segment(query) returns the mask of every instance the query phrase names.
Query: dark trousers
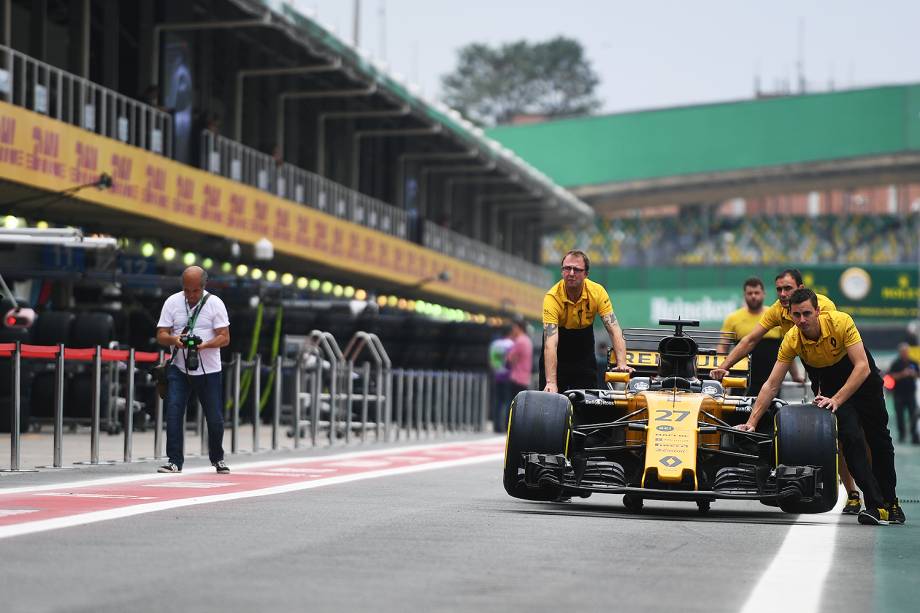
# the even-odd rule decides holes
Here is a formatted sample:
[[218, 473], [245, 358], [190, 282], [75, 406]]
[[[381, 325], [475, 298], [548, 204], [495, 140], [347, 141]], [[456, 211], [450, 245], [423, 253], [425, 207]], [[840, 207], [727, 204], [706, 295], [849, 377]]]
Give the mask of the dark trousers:
[[212, 464], [224, 459], [222, 444], [224, 429], [222, 399], [222, 384], [220, 372], [194, 376], [189, 376], [174, 366], [170, 366], [167, 376], [169, 383], [166, 404], [166, 417], [167, 435], [166, 450], [170, 462], [181, 468], [184, 460], [183, 439], [183, 429], [185, 418], [185, 411], [189, 396], [192, 390], [196, 393], [202, 406], [207, 424], [209, 451], [209, 457]]
[[918, 436], [916, 420], [917, 416], [916, 414], [917, 406], [915, 396], [901, 396], [895, 395], [893, 399], [897, 423], [898, 438], [899, 442], [904, 442], [909, 431], [911, 442], [918, 443]]
[[495, 399], [492, 409], [491, 417], [493, 424], [493, 431], [496, 433], [504, 432], [507, 425], [507, 418], [510, 404], [514, 396], [511, 390], [511, 382], [507, 380], [495, 381], [494, 387]]
[[[866, 507], [880, 507], [885, 501], [892, 502], [896, 496], [896, 475], [894, 463], [894, 450], [887, 424], [889, 420], [883, 397], [881, 393], [870, 397], [854, 396], [839, 407], [836, 413], [838, 421], [838, 435], [847, 466], [855, 481], [866, 497]], [[867, 444], [872, 455], [871, 467], [865, 449]]]

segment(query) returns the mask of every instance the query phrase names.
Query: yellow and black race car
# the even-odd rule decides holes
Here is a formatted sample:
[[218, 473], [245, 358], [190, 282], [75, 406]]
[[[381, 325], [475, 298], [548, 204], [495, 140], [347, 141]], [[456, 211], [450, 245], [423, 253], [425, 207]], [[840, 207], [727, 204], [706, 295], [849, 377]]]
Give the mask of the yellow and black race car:
[[706, 377], [720, 360], [715, 349], [728, 343], [722, 332], [683, 329], [698, 327], [698, 321], [661, 319], [659, 325], [674, 326], [674, 333], [664, 329], [626, 329], [629, 364], [637, 370], [632, 374], [606, 372], [607, 389], [578, 389], [556, 394], [534, 391], [520, 392], [513, 401], [509, 419], [503, 479], [506, 491], [517, 499], [552, 501], [600, 493], [623, 494], [627, 509], [640, 512], [646, 499], [692, 501], [705, 513], [715, 499], [756, 500], [791, 513], [820, 513], [833, 509], [838, 497], [837, 438], [836, 416], [813, 405], [790, 405], [776, 398], [769, 409], [774, 419], [762, 419], [757, 432], [741, 432], [732, 426], [746, 422], [755, 398], [726, 395], [726, 388], [746, 388], [748, 365], [745, 359], [721, 382]]

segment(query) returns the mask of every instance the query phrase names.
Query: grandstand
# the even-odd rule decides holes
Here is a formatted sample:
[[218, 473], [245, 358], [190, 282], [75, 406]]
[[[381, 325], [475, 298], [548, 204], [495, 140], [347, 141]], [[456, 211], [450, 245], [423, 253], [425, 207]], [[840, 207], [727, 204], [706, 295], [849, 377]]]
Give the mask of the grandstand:
[[791, 262], [799, 264], [907, 264], [918, 262], [918, 214], [906, 216], [877, 214], [800, 216], [716, 217], [711, 220], [690, 211], [686, 215], [655, 217], [622, 217], [600, 220], [588, 229], [571, 229], [543, 238], [543, 261], [548, 265], [555, 265], [572, 246], [585, 246], [593, 264], [619, 266], [702, 265], [785, 265]]

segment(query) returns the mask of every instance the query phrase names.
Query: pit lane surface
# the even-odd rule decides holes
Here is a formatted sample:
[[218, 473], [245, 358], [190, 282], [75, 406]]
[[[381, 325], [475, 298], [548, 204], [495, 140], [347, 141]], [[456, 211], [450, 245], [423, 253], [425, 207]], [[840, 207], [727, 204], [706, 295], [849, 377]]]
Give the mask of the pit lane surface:
[[[919, 569], [917, 526], [867, 528], [834, 514], [794, 517], [757, 504], [716, 502], [708, 516], [697, 515], [694, 505], [650, 501], [644, 515], [627, 514], [618, 497], [596, 495], [587, 501], [564, 504], [530, 503], [509, 498], [502, 489], [495, 441], [477, 441], [483, 453], [459, 467], [427, 449], [421, 456], [440, 458], [441, 465], [394, 472], [365, 461], [363, 476], [289, 491], [183, 506], [0, 539], [3, 611], [278, 611], [291, 610], [342, 611], [469, 610], [492, 611], [750, 611], [771, 609], [836, 611], [910, 610]], [[150, 479], [150, 464], [134, 468], [146, 473], [124, 478], [131, 487], [156, 482], [215, 482], [212, 472]], [[313, 458], [303, 465], [303, 455], [271, 466], [288, 467], [345, 462], [358, 471], [357, 458], [373, 458], [378, 449], [367, 455]], [[245, 481], [247, 473], [280, 473], [263, 464], [249, 469], [237, 458], [228, 482]], [[24, 494], [5, 479], [0, 501]], [[819, 566], [823, 560], [834, 563], [824, 574]], [[63, 496], [48, 496], [47, 500], [74, 500]]]

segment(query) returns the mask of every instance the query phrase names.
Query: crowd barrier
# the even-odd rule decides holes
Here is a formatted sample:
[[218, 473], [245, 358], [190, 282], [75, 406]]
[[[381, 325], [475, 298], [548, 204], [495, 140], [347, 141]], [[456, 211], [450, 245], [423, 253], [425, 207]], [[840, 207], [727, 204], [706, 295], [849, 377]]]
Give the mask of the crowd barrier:
[[[300, 448], [308, 441], [312, 446], [363, 443], [372, 435], [376, 441], [396, 441], [466, 431], [482, 431], [486, 423], [489, 387], [487, 375], [480, 373], [394, 369], [378, 336], [359, 330], [341, 351], [332, 334], [313, 329], [293, 358], [274, 354], [265, 367], [258, 352], [249, 360], [234, 352], [224, 370], [227, 418], [224, 426], [230, 430], [229, 452], [240, 453], [241, 407], [249, 399], [252, 430], [251, 454], [261, 452], [261, 429], [264, 418], [271, 426], [271, 450], [280, 450], [282, 426], [287, 425], [292, 448]], [[124, 436], [122, 462], [133, 462], [137, 385], [153, 386], [148, 371], [138, 367], [163, 363], [164, 352], [142, 352], [132, 349], [68, 348], [61, 344], [52, 347], [17, 343], [0, 344], [0, 359], [9, 359], [11, 383], [10, 414], [10, 466], [3, 471], [19, 472], [25, 470], [21, 465], [21, 437], [22, 361], [54, 362], [53, 450], [51, 464], [40, 468], [63, 468], [65, 413], [65, 362], [91, 362], [92, 389], [89, 460], [77, 464], [107, 464], [99, 458], [103, 396], [102, 373], [104, 364], [113, 364], [116, 377], [123, 363], [125, 376], [122, 416], [116, 418]], [[163, 459], [164, 403], [155, 393], [153, 402], [153, 453], [149, 459]], [[196, 432], [201, 435], [201, 455], [207, 455], [206, 424], [197, 410]], [[262, 380], [265, 375], [272, 393], [263, 393]], [[291, 385], [290, 403], [285, 403], [285, 385]]]

